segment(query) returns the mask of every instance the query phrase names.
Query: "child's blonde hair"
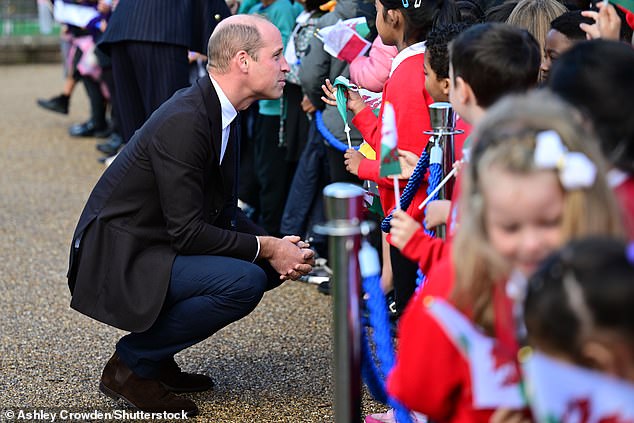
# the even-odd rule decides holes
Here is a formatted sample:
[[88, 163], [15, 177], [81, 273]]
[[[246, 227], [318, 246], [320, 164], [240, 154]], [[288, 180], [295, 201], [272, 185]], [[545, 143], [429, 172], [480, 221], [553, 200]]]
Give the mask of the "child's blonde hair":
[[535, 139], [537, 134], [543, 131], [554, 130], [569, 151], [584, 153], [597, 166], [597, 175], [593, 184], [588, 188], [565, 191], [562, 228], [563, 241], [589, 235], [607, 235], [622, 236], [620, 216], [612, 193], [606, 184], [604, 160], [600, 154], [594, 136], [583, 127], [573, 108], [545, 89], [523, 95], [511, 96], [503, 99], [490, 109], [473, 134], [475, 144], [470, 154], [471, 159], [463, 179], [461, 203], [461, 222], [453, 246], [453, 252], [456, 280], [453, 297], [459, 307], [470, 310], [473, 314], [475, 321], [487, 330], [491, 330], [493, 321], [491, 298], [493, 284], [506, 276], [510, 270], [505, 262], [490, 246], [484, 216], [486, 205], [483, 196], [483, 173], [493, 166], [515, 173], [526, 174], [541, 170], [534, 163]]
[[550, 29], [550, 25], [553, 20], [567, 11], [566, 7], [561, 3], [556, 0], [521, 0], [515, 7], [508, 18], [506, 23], [516, 27], [528, 30], [537, 40], [540, 46], [540, 52], [543, 58], [545, 55], [545, 43], [547, 34]]

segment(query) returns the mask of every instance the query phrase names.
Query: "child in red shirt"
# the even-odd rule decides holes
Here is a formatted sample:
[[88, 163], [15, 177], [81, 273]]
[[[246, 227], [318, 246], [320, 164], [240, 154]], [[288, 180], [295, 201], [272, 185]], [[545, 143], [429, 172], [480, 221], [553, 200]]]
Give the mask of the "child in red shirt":
[[[537, 42], [528, 32], [500, 24], [480, 24], [462, 32], [443, 51], [442, 46], [447, 45], [449, 36], [442, 36], [443, 30], [439, 30], [438, 40], [430, 40], [429, 63], [426, 69], [430, 77], [425, 80], [429, 91], [448, 97], [461, 122], [476, 124], [485, 115], [487, 108], [504, 95], [515, 92], [522, 92], [536, 85], [539, 72], [541, 56]], [[395, 213], [392, 223], [390, 242], [402, 251], [403, 255], [413, 261], [417, 262], [423, 274], [427, 275], [434, 264], [443, 258], [449, 250], [448, 246], [456, 227], [460, 183], [456, 182], [450, 207], [445, 208], [444, 218], [437, 219], [435, 224], [428, 222], [427, 228], [447, 221], [447, 241], [428, 236], [419, 222], [403, 213]], [[437, 63], [442, 61], [442, 55], [449, 53], [448, 67], [445, 72]], [[426, 221], [431, 219], [432, 209], [437, 203], [429, 203]], [[406, 156], [404, 162], [416, 163], [416, 158], [407, 157], [407, 153], [401, 152]], [[434, 88], [430, 85], [435, 78], [438, 86]], [[446, 72], [446, 78], [437, 78]], [[448, 35], [456, 30], [449, 28]]]
[[588, 416], [584, 421], [601, 422], [625, 422], [634, 419], [634, 330], [631, 315], [634, 304], [634, 244], [604, 237], [593, 237], [571, 242], [562, 249], [548, 258], [529, 280], [524, 305], [524, 319], [531, 348], [529, 356], [521, 355], [527, 394], [537, 421], [572, 421], [571, 416]]
[[[520, 414], [526, 411], [519, 387], [518, 348], [513, 300], [508, 294], [522, 289], [507, 281], [512, 274], [528, 276], [548, 253], [560, 247], [566, 240], [591, 234], [617, 235], [621, 230], [618, 209], [604, 178], [601, 155], [586, 141], [592, 138], [563, 102], [547, 92], [535, 92], [524, 96], [509, 97], [491, 108], [474, 134], [478, 140], [471, 151], [471, 162], [464, 175], [461, 206], [464, 211], [460, 228], [453, 243], [451, 255], [433, 269], [424, 288], [410, 303], [400, 322], [397, 362], [388, 379], [388, 392], [406, 406], [424, 414], [433, 422], [488, 422], [495, 410], [513, 409]], [[569, 163], [574, 157], [584, 163], [576, 172], [556, 164]]]
[[601, 149], [611, 164], [607, 179], [620, 204], [628, 238], [634, 240], [634, 104], [631, 97], [634, 90], [634, 49], [626, 44], [611, 41], [596, 40], [577, 44], [561, 56], [555, 63], [548, 81], [549, 88], [575, 106], [590, 119], [598, 136]]
[[[356, 91], [347, 90], [347, 107], [355, 115], [352, 122], [360, 131], [365, 141], [376, 151], [380, 151], [382, 127], [383, 105], [388, 102], [393, 106], [394, 110], [398, 138], [397, 145], [399, 149], [409, 151], [416, 155], [420, 155], [427, 144], [428, 137], [422, 133], [431, 129], [428, 108], [432, 101], [425, 89], [423, 75], [425, 43], [428, 34], [435, 25], [456, 22], [458, 18], [458, 13], [453, 0], [417, 0], [418, 5], [398, 0], [377, 0], [376, 28], [384, 44], [396, 46], [399, 52], [393, 60], [389, 78], [385, 83], [382, 94], [382, 105], [377, 117], [363, 101]], [[393, 180], [389, 178], [381, 178], [379, 174], [379, 161], [366, 159], [357, 150], [349, 149], [345, 154], [346, 169], [360, 178], [376, 182], [384, 215], [388, 216], [395, 207], [395, 194]], [[401, 312], [414, 291], [416, 274], [416, 266], [405, 260], [397, 249], [392, 248], [390, 252], [397, 312]], [[413, 204], [418, 204], [424, 199], [427, 183], [423, 182], [420, 189], [411, 203], [407, 211], [418, 219], [423, 214]], [[336, 105], [335, 90], [327, 79], [322, 100], [331, 105]], [[400, 189], [405, 187], [404, 180]]]

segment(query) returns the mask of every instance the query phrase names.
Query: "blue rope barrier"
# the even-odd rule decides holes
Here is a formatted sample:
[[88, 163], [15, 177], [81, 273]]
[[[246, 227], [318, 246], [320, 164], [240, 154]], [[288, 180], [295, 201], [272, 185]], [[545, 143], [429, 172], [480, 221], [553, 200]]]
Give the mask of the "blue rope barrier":
[[384, 404], [388, 404], [388, 396], [384, 386], [383, 378], [379, 373], [369, 344], [367, 331], [365, 327], [362, 327], [362, 341], [361, 345], [362, 349], [362, 376], [370, 393], [374, 399]]
[[[429, 173], [428, 181], [427, 196], [431, 194], [441, 181], [443, 177], [443, 172], [441, 163], [431, 163], [429, 167]], [[431, 198], [430, 202], [431, 201], [437, 200], [440, 192], [438, 192]], [[433, 232], [426, 229], [426, 233], [433, 236]], [[425, 216], [427, 212], [427, 209], [425, 209]]]
[[[332, 134], [325, 125], [323, 121], [322, 112], [319, 110], [315, 112], [315, 121], [317, 129], [329, 145], [341, 152], [345, 152], [348, 148], [347, 144], [343, 143]], [[353, 146], [353, 149], [357, 150], [360, 148], [357, 146]]]
[[[380, 286], [380, 269], [378, 252], [365, 241], [359, 254], [359, 260], [363, 282], [364, 291], [369, 295], [367, 306], [369, 313], [369, 323], [374, 329], [374, 338], [380, 371], [376, 368], [376, 364], [370, 349], [365, 328], [362, 333], [363, 364], [362, 368], [364, 379], [373, 396], [382, 403], [386, 398], [388, 404], [394, 409], [397, 422], [402, 423], [411, 423], [411, 419], [408, 409], [388, 395], [383, 384], [380, 380], [380, 372], [385, 376], [389, 374], [394, 364], [394, 351], [389, 323], [389, 318], [385, 305], [385, 299]], [[401, 202], [403, 210], [408, 208], [428, 168], [429, 170], [428, 187], [427, 192], [428, 196], [438, 185], [442, 179], [442, 152], [438, 146], [433, 146], [430, 155], [423, 152], [409, 181], [401, 196]], [[382, 221], [381, 228], [384, 232], [389, 232], [392, 213]], [[417, 285], [424, 283], [425, 277], [419, 268], [417, 275]], [[437, 192], [431, 200], [436, 200], [439, 194]], [[429, 235], [434, 234], [426, 230]]]
[[408, 409], [394, 398], [389, 397], [385, 389], [384, 382], [379, 373], [374, 360], [368, 340], [367, 330], [363, 326], [362, 331], [362, 375], [368, 389], [373, 398], [379, 402], [387, 404], [395, 410], [397, 423], [411, 423], [411, 418]]
[[369, 311], [370, 323], [374, 330], [374, 338], [376, 350], [380, 365], [380, 372], [377, 368], [369, 346], [369, 341], [364, 327], [362, 346], [364, 353], [364, 360], [362, 371], [367, 386], [375, 399], [388, 404], [395, 409], [398, 423], [411, 423], [409, 410], [393, 398], [388, 395], [385, 389], [383, 380], [390, 372], [394, 364], [394, 347], [392, 341], [389, 318], [385, 304], [385, 298], [380, 286], [380, 268], [378, 252], [365, 240], [359, 253], [359, 260], [364, 291], [369, 295], [367, 306]]
[[[367, 305], [370, 317], [370, 323], [374, 330], [374, 336], [377, 348], [377, 354], [380, 364], [382, 374], [386, 376], [392, 368], [394, 364], [393, 344], [391, 337], [391, 329], [383, 292], [380, 287], [380, 275], [375, 275], [363, 279], [363, 287], [365, 292], [369, 294]], [[372, 319], [373, 315], [376, 318]]]
[[[435, 162], [430, 164], [429, 169], [430, 174], [428, 178], [428, 184], [427, 195], [431, 194], [441, 181], [443, 177], [442, 170], [442, 165], [437, 161], [437, 157]], [[420, 288], [424, 284], [426, 277], [419, 268], [417, 271], [416, 286]], [[434, 232], [429, 230], [425, 228], [425, 232], [427, 235], [434, 236]], [[437, 200], [439, 196], [439, 192], [434, 195], [430, 201]], [[425, 216], [428, 210], [425, 209]]]
[[[423, 151], [409, 180], [400, 197], [401, 209], [407, 210], [416, 192], [417, 192], [429, 166], [429, 156], [427, 152]], [[390, 223], [393, 216], [393, 211], [386, 217], [385, 217], [381, 223], [381, 230], [386, 233], [389, 233], [390, 229]]]

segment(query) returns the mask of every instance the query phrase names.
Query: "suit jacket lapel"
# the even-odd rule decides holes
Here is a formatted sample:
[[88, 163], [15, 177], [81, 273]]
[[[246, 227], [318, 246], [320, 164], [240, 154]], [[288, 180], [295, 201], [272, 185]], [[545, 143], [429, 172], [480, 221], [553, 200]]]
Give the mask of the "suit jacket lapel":
[[211, 140], [212, 148], [215, 154], [215, 165], [219, 163], [221, 149], [222, 135], [222, 119], [220, 102], [217, 94], [211, 82], [210, 78], [208, 76], [197, 79], [197, 84], [200, 86], [203, 93], [203, 99], [208, 117], [208, 121], [211, 131]]
[[237, 122], [240, 117], [238, 114], [230, 126], [230, 132], [224, 158], [223, 159], [221, 167], [221, 171], [223, 178], [224, 187], [226, 192], [234, 192], [233, 188], [237, 183], [237, 166], [239, 166], [238, 148], [239, 148], [238, 144], [239, 140], [237, 126], [238, 128]]

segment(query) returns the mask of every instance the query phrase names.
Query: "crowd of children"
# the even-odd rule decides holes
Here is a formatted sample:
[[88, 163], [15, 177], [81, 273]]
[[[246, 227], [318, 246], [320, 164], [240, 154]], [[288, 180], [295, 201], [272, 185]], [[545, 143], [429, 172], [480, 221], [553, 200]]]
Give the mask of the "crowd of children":
[[[634, 220], [632, 181], [634, 157], [634, 108], [625, 97], [634, 93], [634, 52], [629, 31], [614, 27], [614, 20], [626, 26], [628, 16], [614, 6], [598, 3], [598, 11], [568, 10], [564, 3], [523, 0], [513, 9], [507, 23], [457, 23], [459, 19], [437, 22], [424, 38], [422, 64], [416, 64], [423, 83], [423, 93], [408, 71], [406, 86], [400, 85], [402, 98], [395, 100], [392, 90], [400, 81], [398, 73], [391, 73], [383, 89], [383, 102], [396, 103], [398, 143], [404, 179], [410, 176], [427, 141], [408, 132], [415, 125], [429, 126], [429, 114], [418, 111], [415, 117], [404, 114], [435, 101], [450, 101], [468, 137], [454, 140], [465, 155], [451, 200], [431, 201], [425, 219], [416, 207], [426, 195], [424, 182], [407, 210], [395, 210], [393, 185], [378, 178], [378, 163], [349, 148], [344, 157], [348, 171], [377, 183], [385, 215], [393, 214], [388, 242], [400, 252], [401, 259], [390, 253], [399, 312], [397, 360], [387, 380], [387, 392], [412, 411], [412, 421], [455, 422], [588, 421], [630, 421], [634, 416], [634, 316], [626, 311], [634, 298], [634, 249], [632, 227]], [[385, 2], [377, 0], [377, 29], [383, 43], [396, 45], [401, 55], [407, 31], [394, 33], [399, 17], [406, 16], [412, 6], [399, 5], [385, 13]], [[347, 106], [356, 115], [352, 121], [375, 150], [380, 148], [381, 109], [377, 122], [354, 90], [347, 91]], [[415, 281], [403, 263], [416, 263], [426, 278], [415, 294], [405, 291], [402, 280]], [[395, 412], [366, 416], [366, 423], [397, 421]], [[434, 238], [425, 231], [445, 222], [449, 230], [445, 239]], [[336, 105], [335, 89], [326, 80], [324, 101]], [[435, 3], [423, 1], [422, 6], [434, 11]]]
[[[375, 214], [389, 219], [389, 234], [377, 242], [382, 245], [383, 291], [394, 291], [398, 344], [395, 366], [385, 382], [390, 395], [411, 410], [416, 421], [447, 422], [630, 422], [634, 421], [634, 130], [634, 53], [632, 36], [634, 10], [611, 4], [577, 0], [376, 0], [374, 7], [361, 0], [296, 0], [260, 0], [231, 4], [241, 12], [263, 15], [280, 27], [291, 71], [282, 101], [261, 101], [256, 109], [242, 114], [243, 132], [240, 198], [270, 234], [312, 236], [311, 224], [323, 219], [320, 191], [328, 182], [345, 181], [376, 187], [381, 206]], [[429, 174], [424, 174], [411, 199], [400, 211], [396, 199], [428, 149], [431, 103], [450, 102], [461, 134], [454, 137], [457, 179], [447, 199], [432, 201], [422, 211], [418, 207], [427, 196]], [[372, 45], [368, 55], [344, 60], [327, 52], [318, 31], [339, 21], [365, 15]], [[379, 159], [356, 148], [364, 141], [376, 153], [380, 152], [383, 117], [388, 102], [393, 108], [401, 164], [400, 185], [381, 175]], [[332, 84], [337, 76], [347, 76], [354, 85], [346, 90], [346, 111], [338, 111], [337, 89]], [[67, 114], [67, 96], [79, 75], [69, 69], [69, 86], [58, 102], [39, 104]], [[104, 113], [94, 101], [91, 136], [107, 128]], [[382, 93], [378, 112], [359, 92], [359, 87]], [[368, 423], [395, 422], [394, 412], [365, 417]], [[320, 256], [328, 257], [325, 241], [316, 235], [312, 245]], [[429, 234], [440, 225], [447, 225], [444, 240]], [[82, 75], [87, 88], [92, 80]]]
[[[458, 188], [437, 218], [416, 219], [401, 210], [395, 213], [388, 240], [428, 276], [399, 319], [397, 361], [387, 380], [388, 392], [407, 407], [434, 422], [605, 421], [630, 421], [634, 416], [634, 387], [631, 370], [634, 363], [634, 317], [625, 310], [633, 299], [634, 254], [631, 227], [634, 217], [631, 191], [634, 133], [634, 110], [623, 97], [634, 92], [634, 52], [629, 39], [618, 41], [580, 41], [580, 31], [586, 38], [609, 38], [624, 33], [599, 22], [602, 15], [618, 16], [612, 6], [599, 4], [600, 12], [559, 12], [540, 36], [503, 24], [480, 24], [456, 31], [456, 26], [439, 27], [429, 35], [425, 61], [426, 90], [441, 102], [446, 95], [460, 117], [475, 126], [464, 147], [467, 163], [460, 166]], [[446, 240], [429, 237], [423, 230], [445, 221], [450, 229]], [[443, 39], [449, 53], [447, 74], [437, 62], [444, 55], [436, 43]], [[395, 422], [393, 413], [366, 416], [366, 422]], [[404, 168], [411, 169], [415, 161], [410, 153], [401, 152]]]

